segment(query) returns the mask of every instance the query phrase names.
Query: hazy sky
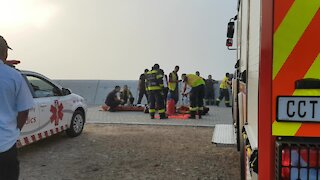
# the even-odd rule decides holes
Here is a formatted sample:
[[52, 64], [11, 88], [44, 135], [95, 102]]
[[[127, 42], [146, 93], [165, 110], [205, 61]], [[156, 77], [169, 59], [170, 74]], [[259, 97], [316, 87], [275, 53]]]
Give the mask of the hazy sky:
[[14, 50], [9, 52], [9, 59], [18, 59], [23, 62], [17, 68], [39, 72], [53, 79], [122, 79], [126, 80], [137, 79], [145, 68], [150, 68], [154, 63], [158, 63], [168, 74], [176, 65], [180, 65], [181, 69], [180, 73], [193, 73], [198, 70], [205, 78], [209, 73], [216, 79], [221, 79], [227, 71], [232, 72], [236, 59], [235, 51], [228, 51], [225, 46], [227, 21], [236, 14], [237, 0], [53, 0], [0, 0], [1, 7], [0, 16], [1, 27], [0, 34], [6, 38], [9, 44]]

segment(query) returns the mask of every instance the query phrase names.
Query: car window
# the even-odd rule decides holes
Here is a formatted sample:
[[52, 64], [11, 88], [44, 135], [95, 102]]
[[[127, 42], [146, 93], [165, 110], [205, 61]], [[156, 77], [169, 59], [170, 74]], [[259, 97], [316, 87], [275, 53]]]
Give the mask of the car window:
[[30, 85], [33, 90], [34, 94], [36, 98], [46, 97], [59, 96], [59, 94], [57, 91], [57, 87], [56, 87], [47, 81], [37, 77], [28, 75], [26, 77]]

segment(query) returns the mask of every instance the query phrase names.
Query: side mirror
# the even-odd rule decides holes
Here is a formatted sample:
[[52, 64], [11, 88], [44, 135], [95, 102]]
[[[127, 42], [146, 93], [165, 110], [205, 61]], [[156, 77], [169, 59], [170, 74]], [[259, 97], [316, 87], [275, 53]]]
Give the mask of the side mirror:
[[66, 88], [62, 88], [62, 94], [64, 95], [68, 95], [72, 93], [72, 91], [70, 89]]
[[[61, 96], [62, 94], [61, 90], [59, 88], [55, 87], [54, 86], [53, 91], [54, 96]], [[32, 88], [37, 89], [35, 87]], [[38, 89], [39, 91], [39, 88]]]
[[231, 38], [232, 39], [234, 35], [234, 27], [235, 23], [234, 22], [230, 22], [228, 23], [227, 32], [227, 38]]

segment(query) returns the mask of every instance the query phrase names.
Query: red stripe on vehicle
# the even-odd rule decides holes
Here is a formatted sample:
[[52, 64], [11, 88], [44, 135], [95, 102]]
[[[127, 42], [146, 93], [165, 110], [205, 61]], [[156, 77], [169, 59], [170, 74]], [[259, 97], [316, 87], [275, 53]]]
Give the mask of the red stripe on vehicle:
[[31, 137], [33, 143], [34, 141], [35, 143], [36, 139], [35, 135], [32, 135]]
[[274, 3], [274, 32], [275, 32], [283, 20], [290, 9], [292, 5], [294, 2], [294, 0], [275, 0]]
[[45, 137], [47, 138], [48, 136], [49, 138], [48, 131], [43, 132], [45, 133]]
[[22, 145], [20, 140], [17, 140], [17, 144], [16, 142], [17, 147], [21, 147]]
[[29, 144], [29, 140], [28, 137], [26, 137], [24, 138], [25, 144]]
[[38, 133], [38, 136], [41, 141], [42, 138], [42, 133]]

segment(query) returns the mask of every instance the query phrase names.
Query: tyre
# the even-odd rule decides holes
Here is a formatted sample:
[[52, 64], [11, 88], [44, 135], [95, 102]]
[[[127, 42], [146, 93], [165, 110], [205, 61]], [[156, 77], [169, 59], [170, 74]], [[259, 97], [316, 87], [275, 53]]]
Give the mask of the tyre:
[[72, 118], [70, 125], [70, 126], [66, 131], [67, 135], [71, 137], [75, 137], [81, 134], [83, 130], [84, 126], [85, 120], [84, 114], [79, 110], [76, 110], [73, 115]]

